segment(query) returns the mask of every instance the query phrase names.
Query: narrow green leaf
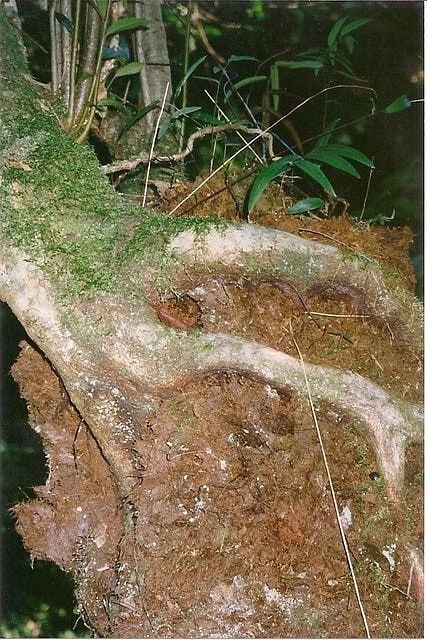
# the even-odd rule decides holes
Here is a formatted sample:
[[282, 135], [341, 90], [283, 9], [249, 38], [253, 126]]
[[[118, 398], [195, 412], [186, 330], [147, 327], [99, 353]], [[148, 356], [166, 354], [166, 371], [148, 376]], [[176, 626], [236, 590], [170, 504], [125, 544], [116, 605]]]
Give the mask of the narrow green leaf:
[[117, 138], [117, 143], [123, 136], [123, 135], [142, 118], [153, 109], [157, 107], [161, 100], [157, 99], [145, 107], [134, 116], [128, 121], [120, 132]]
[[327, 146], [329, 142], [331, 136], [338, 124], [341, 120], [341, 118], [337, 118], [337, 119], [333, 121], [327, 126], [322, 134], [317, 141], [312, 151], [316, 151]]
[[279, 108], [279, 95], [280, 83], [279, 68], [276, 63], [270, 66], [270, 81], [271, 89], [273, 93], [273, 107], [276, 112]]
[[203, 124], [207, 124], [213, 126], [217, 126], [227, 124], [227, 120], [222, 120], [214, 116], [210, 113], [205, 111], [202, 111], [195, 116], [195, 120], [200, 123]]
[[347, 48], [348, 52], [352, 55], [354, 51], [354, 47], [356, 43], [356, 39], [352, 36], [349, 35], [344, 38], [343, 39], [343, 43], [346, 48]]
[[295, 167], [303, 171], [322, 187], [325, 191], [331, 195], [335, 196], [336, 194], [331, 183], [322, 170], [318, 165], [306, 160], [302, 159], [294, 163]]
[[323, 62], [319, 60], [315, 60], [289, 61], [282, 60], [275, 63], [278, 67], [283, 67], [291, 69], [310, 69], [319, 70], [323, 68], [324, 66]]
[[226, 92], [224, 99], [227, 103], [234, 91], [248, 85], [267, 81], [268, 77], [264, 75], [259, 76], [254, 76], [245, 78], [234, 84], [233, 83], [233, 88]]
[[115, 74], [113, 79], [126, 76], [133, 75], [139, 73], [142, 67], [143, 67], [143, 63], [138, 62], [134, 61], [136, 62], [131, 62], [119, 68]]
[[312, 151], [304, 155], [306, 159], [308, 159], [327, 164], [333, 167], [351, 175], [354, 177], [360, 178], [360, 174], [347, 160], [336, 153], [332, 151], [328, 147], [317, 151]]
[[79, 85], [85, 81], [93, 77], [93, 73], [91, 73], [84, 71], [81, 76], [78, 77], [77, 84]]
[[249, 213], [250, 213], [261, 195], [270, 182], [287, 171], [296, 159], [301, 159], [297, 154], [290, 156], [285, 156], [267, 166], [262, 168], [258, 173], [248, 192], [247, 207]]
[[388, 114], [397, 113], [404, 110], [408, 109], [411, 105], [411, 101], [407, 97], [406, 95], [402, 95], [389, 104], [383, 111]]
[[69, 33], [73, 33], [74, 29], [74, 24], [71, 20], [61, 13], [55, 12], [55, 17], [58, 21]]
[[342, 28], [345, 22], [347, 21], [348, 17], [346, 16], [339, 19], [339, 20], [334, 23], [328, 35], [327, 42], [328, 47], [331, 47], [335, 43]]
[[286, 210], [288, 214], [293, 215], [304, 213], [317, 209], [321, 208], [325, 203], [323, 199], [317, 198], [308, 198], [301, 200], [296, 203]]
[[331, 144], [326, 148], [330, 151], [341, 156], [345, 157], [360, 163], [374, 170], [375, 166], [371, 160], [364, 154], [358, 150], [351, 147], [347, 145], [341, 144]]
[[206, 34], [209, 38], [221, 37], [222, 33], [221, 29], [214, 25], [210, 25], [204, 24], [204, 29]]
[[167, 118], [163, 120], [159, 128], [157, 136], [157, 140], [159, 140], [166, 134], [170, 127], [173, 121], [181, 117], [201, 110], [201, 107], [193, 106], [195, 107], [186, 107], [175, 111], [172, 115]]
[[124, 104], [120, 100], [112, 98], [104, 98], [100, 100], [99, 100], [96, 106], [99, 107], [110, 107], [114, 108], [118, 110], [122, 110], [124, 108]]
[[368, 23], [372, 22], [372, 18], [359, 18], [361, 19], [356, 19], [352, 21], [343, 27], [341, 31], [340, 36], [341, 37], [345, 36], [355, 30]]
[[260, 62], [258, 61], [260, 60], [255, 57], [251, 56], [239, 55], [234, 55], [234, 54], [229, 57], [227, 64], [238, 61], [251, 61]]
[[108, 8], [108, 0], [88, 0], [88, 4], [96, 11], [101, 19], [104, 20], [106, 17], [107, 12]]
[[178, 84], [174, 96], [174, 103], [180, 94], [184, 85], [192, 74], [206, 59], [208, 55], [204, 55], [192, 64]]
[[148, 20], [141, 18], [130, 17], [126, 17], [118, 20], [112, 23], [106, 30], [105, 35], [106, 37], [125, 31], [130, 31], [143, 28], [149, 24]]

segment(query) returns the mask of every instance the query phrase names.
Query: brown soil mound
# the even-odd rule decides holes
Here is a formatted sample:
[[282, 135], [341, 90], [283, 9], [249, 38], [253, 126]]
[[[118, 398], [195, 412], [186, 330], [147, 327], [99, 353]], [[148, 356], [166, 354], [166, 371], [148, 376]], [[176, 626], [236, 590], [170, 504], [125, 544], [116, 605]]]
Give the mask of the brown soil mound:
[[[230, 371], [194, 381], [177, 393], [159, 396], [155, 419], [141, 429], [134, 447], [143, 479], [132, 497], [137, 517], [134, 538], [123, 538], [107, 467], [89, 434], [67, 402], [47, 361], [27, 347], [13, 371], [31, 405], [34, 423], [50, 423], [51, 442], [44, 429], [46, 451], [56, 451], [49, 489], [39, 487], [40, 509], [47, 509], [43, 498], [49, 495], [51, 531], [34, 529], [33, 541], [26, 533], [27, 546], [46, 547], [45, 558], [54, 556], [59, 564], [80, 578], [79, 595], [99, 603], [98, 632], [119, 637], [361, 637], [365, 633], [334, 512], [329, 482], [308, 402]], [[306, 361], [352, 370], [406, 399], [420, 401], [420, 354], [399, 342], [388, 327], [379, 328], [341, 302], [314, 295], [305, 306], [271, 280], [231, 282], [215, 278], [182, 296], [165, 298], [158, 312], [163, 319], [182, 327], [237, 333], [295, 355], [295, 338]], [[357, 420], [313, 399], [365, 612], [372, 637], [422, 637], [422, 607], [414, 597], [416, 590], [405, 550], [409, 543], [422, 545], [422, 446], [408, 447], [403, 508], [396, 508], [389, 503], [370, 442]], [[273, 210], [266, 194], [269, 211], [256, 210], [250, 221], [309, 236], [321, 242], [336, 242], [381, 259], [412, 289], [415, 281], [408, 256], [410, 231], [353, 225], [345, 215], [324, 220], [287, 216], [283, 206]], [[139, 585], [146, 613], [144, 623], [135, 624], [132, 610], [122, 627], [111, 627], [110, 612], [121, 603], [99, 602], [107, 584], [119, 584], [120, 564], [135, 559], [142, 563], [135, 572], [145, 580]], [[191, 214], [236, 217], [236, 200], [226, 188], [208, 202], [187, 201], [186, 208]], [[168, 204], [170, 210], [183, 196], [178, 186]], [[16, 509], [23, 523], [27, 513], [25, 504]], [[81, 574], [85, 562], [88, 574]]]

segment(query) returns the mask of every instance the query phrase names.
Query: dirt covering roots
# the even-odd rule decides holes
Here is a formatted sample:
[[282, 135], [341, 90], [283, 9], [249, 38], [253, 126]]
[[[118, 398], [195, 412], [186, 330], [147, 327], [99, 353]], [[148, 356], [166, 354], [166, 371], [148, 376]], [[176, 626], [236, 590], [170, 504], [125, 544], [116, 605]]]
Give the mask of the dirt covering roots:
[[[330, 486], [307, 397], [231, 371], [218, 371], [193, 379], [179, 388], [152, 392], [154, 412], [139, 428], [132, 445], [134, 488], [125, 501], [118, 499], [113, 475], [89, 429], [70, 402], [49, 362], [26, 342], [12, 372], [29, 404], [30, 420], [43, 439], [49, 470], [46, 485], [35, 489], [37, 499], [17, 506], [18, 527], [32, 556], [52, 560], [74, 576], [83, 616], [100, 637], [364, 637], [365, 629], [336, 520]], [[423, 462], [422, 444], [415, 439], [406, 447], [404, 485], [400, 501], [391, 503], [365, 424], [331, 404], [313, 397], [314, 409], [326, 451], [340, 515], [371, 636], [378, 637], [422, 637], [421, 575]], [[226, 332], [246, 337], [297, 357], [296, 341], [306, 362], [350, 370], [367, 378], [403, 400], [418, 403], [422, 396], [420, 352], [399, 342], [387, 326], [380, 327], [353, 313], [344, 302], [316, 294], [306, 302], [310, 311], [272, 282], [221, 282], [216, 276], [175, 296], [164, 296], [155, 309], [161, 321], [183, 331]], [[286, 223], [318, 231], [367, 250], [366, 243], [402, 273], [409, 289], [414, 285], [407, 256], [408, 232], [393, 232], [396, 243], [383, 242], [389, 232], [354, 229], [345, 218], [324, 222], [287, 218]], [[273, 226], [284, 227], [286, 216], [276, 216]], [[383, 256], [389, 245], [398, 256]]]

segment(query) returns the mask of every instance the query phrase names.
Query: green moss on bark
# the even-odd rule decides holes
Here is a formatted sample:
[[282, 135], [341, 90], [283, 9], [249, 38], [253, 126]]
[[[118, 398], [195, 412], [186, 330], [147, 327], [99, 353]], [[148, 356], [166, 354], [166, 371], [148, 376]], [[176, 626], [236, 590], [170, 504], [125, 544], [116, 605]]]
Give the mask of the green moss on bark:
[[3, 54], [0, 117], [0, 192], [1, 202], [0, 231], [13, 245], [19, 247], [44, 270], [63, 298], [103, 291], [125, 290], [129, 283], [129, 275], [144, 262], [153, 270], [170, 267], [171, 260], [164, 254], [170, 239], [184, 230], [193, 229], [198, 233], [210, 229], [213, 220], [196, 218], [171, 218], [129, 205], [124, 197], [117, 193], [100, 170], [97, 158], [89, 145], [78, 146], [61, 127], [64, 115], [62, 106], [49, 95], [48, 91], [29, 79], [25, 58], [4, 15], [0, 9], [0, 48]]

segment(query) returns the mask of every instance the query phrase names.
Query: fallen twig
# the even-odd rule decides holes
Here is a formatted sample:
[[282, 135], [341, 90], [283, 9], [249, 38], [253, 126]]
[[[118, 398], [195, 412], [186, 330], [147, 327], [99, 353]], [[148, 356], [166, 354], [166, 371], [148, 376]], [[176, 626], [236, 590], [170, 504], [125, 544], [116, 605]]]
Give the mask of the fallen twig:
[[273, 145], [273, 137], [271, 133], [258, 128], [252, 128], [242, 124], [231, 123], [222, 125], [207, 127], [200, 129], [192, 134], [188, 139], [186, 147], [180, 152], [173, 154], [161, 156], [150, 157], [150, 154], [143, 154], [133, 159], [128, 160], [124, 160], [106, 165], [102, 167], [103, 172], [108, 175], [125, 171], [131, 171], [142, 165], [146, 165], [150, 162], [154, 164], [178, 162], [190, 154], [193, 150], [195, 141], [200, 138], [218, 133], [229, 131], [240, 131], [250, 135], [255, 135], [259, 138], [262, 137], [267, 139], [267, 149], [269, 154], [272, 159], [274, 158]]

